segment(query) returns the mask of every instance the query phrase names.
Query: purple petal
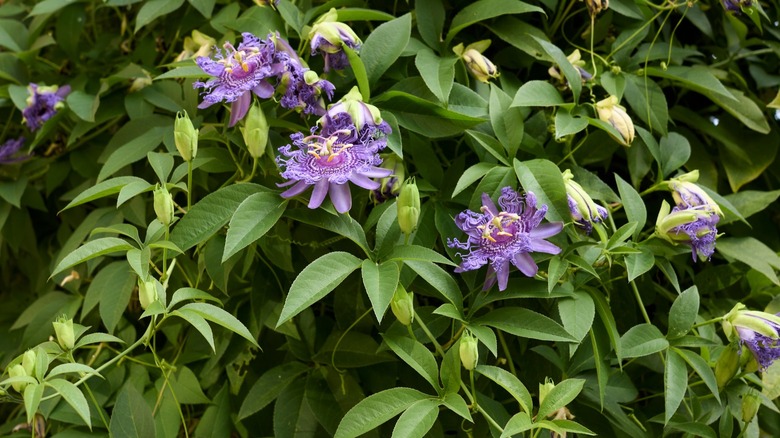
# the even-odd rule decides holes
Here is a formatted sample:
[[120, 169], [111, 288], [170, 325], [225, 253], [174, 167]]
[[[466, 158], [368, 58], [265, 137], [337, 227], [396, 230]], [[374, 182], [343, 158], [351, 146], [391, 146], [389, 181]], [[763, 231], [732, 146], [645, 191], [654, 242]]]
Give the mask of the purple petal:
[[308, 205], [308, 208], [313, 209], [319, 208], [328, 192], [329, 183], [327, 179], [321, 179], [315, 183], [313, 192]]
[[557, 246], [544, 240], [536, 238], [530, 238], [530, 247], [531, 251], [536, 252], [541, 252], [551, 254], [559, 254], [562, 250]]
[[231, 104], [231, 113], [229, 123], [229, 127], [233, 127], [238, 121], [244, 118], [248, 111], [251, 105], [251, 94], [248, 92], [242, 94], [238, 99]]
[[538, 267], [532, 257], [527, 253], [519, 253], [514, 256], [512, 261], [515, 266], [525, 275], [528, 277], [532, 277], [535, 276], [538, 270]]
[[381, 186], [378, 182], [374, 181], [367, 177], [361, 174], [354, 174], [348, 179], [360, 187], [364, 188], [368, 190], [376, 190]]
[[[485, 291], [489, 290], [496, 282], [496, 273], [494, 269], [493, 269], [491, 265], [488, 265], [487, 272], [487, 273], [482, 290]], [[456, 270], [455, 272], [460, 272]], [[459, 271], [462, 272], [464, 271]]]
[[350, 190], [348, 184], [339, 184], [331, 183], [329, 191], [331, 200], [334, 206], [339, 213], [345, 213], [349, 211], [351, 207], [352, 201]]
[[487, 193], [483, 193], [482, 196], [482, 205], [486, 207], [494, 216], [498, 216], [499, 212], [495, 204]]
[[281, 197], [286, 198], [290, 198], [298, 195], [305, 191], [310, 185], [302, 181], [299, 181], [292, 187], [281, 194]]
[[505, 261], [497, 272], [497, 276], [498, 284], [499, 291], [504, 291], [507, 286], [510, 268], [510, 265], [508, 261]]
[[361, 173], [370, 178], [382, 178], [387, 177], [393, 174], [393, 169], [388, 169], [373, 167], [368, 170]]
[[274, 93], [274, 87], [268, 83], [263, 81], [251, 90], [259, 97], [265, 99], [270, 98]]
[[553, 222], [549, 223], [541, 224], [530, 231], [530, 237], [533, 238], [543, 239], [558, 234], [562, 230], [563, 226], [563, 222]]

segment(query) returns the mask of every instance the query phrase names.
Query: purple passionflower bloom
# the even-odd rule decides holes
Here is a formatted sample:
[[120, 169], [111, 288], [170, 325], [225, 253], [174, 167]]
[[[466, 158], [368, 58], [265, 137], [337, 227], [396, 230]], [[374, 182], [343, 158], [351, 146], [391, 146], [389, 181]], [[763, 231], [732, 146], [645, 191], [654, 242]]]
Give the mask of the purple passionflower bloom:
[[54, 116], [59, 109], [63, 107], [63, 101], [70, 91], [70, 86], [66, 85], [61, 87], [55, 86], [40, 86], [34, 83], [30, 83], [28, 87], [30, 95], [27, 99], [27, 107], [22, 111], [23, 118], [23, 122], [27, 124], [31, 131], [35, 131], [41, 127], [45, 122]]
[[504, 187], [498, 200], [501, 212], [488, 195], [483, 192], [480, 212], [465, 210], [455, 218], [456, 225], [468, 235], [468, 241], [461, 242], [456, 239], [447, 239], [448, 246], [470, 251], [466, 254], [461, 254], [462, 262], [454, 272], [461, 272], [477, 269], [488, 263], [488, 271], [483, 290], [488, 290], [498, 281], [499, 290], [504, 291], [507, 286], [510, 264], [514, 264], [523, 274], [529, 277], [536, 275], [538, 268], [530, 253], [535, 252], [558, 254], [562, 250], [557, 246], [544, 240], [560, 232], [564, 224], [560, 222], [540, 224], [548, 210], [545, 204], [537, 208], [537, 197], [530, 191], [524, 197], [510, 187]]
[[567, 195], [568, 204], [572, 218], [576, 226], [581, 229], [587, 234], [591, 234], [594, 223], [599, 223], [608, 217], [608, 211], [603, 207], [594, 203], [592, 204], [593, 210], [589, 204], [585, 204], [582, 209], [573, 196]]
[[723, 318], [723, 327], [729, 339], [733, 340], [737, 336], [740, 346], [745, 345], [750, 349], [762, 370], [766, 370], [772, 363], [780, 357], [780, 317], [780, 313], [774, 314], [758, 311], [747, 310], [743, 304], [739, 303]]
[[709, 260], [714, 252], [717, 235], [717, 230], [716, 226], [720, 219], [719, 215], [706, 207], [684, 207], [676, 206], [670, 210], [668, 205], [664, 200], [656, 225], [656, 234], [674, 244], [681, 243], [687, 244], [691, 247], [694, 263], [700, 258]]
[[10, 164], [25, 160], [30, 156], [26, 154], [14, 156], [22, 147], [25, 139], [22, 136], [17, 139], [9, 139], [0, 146], [0, 164]]
[[280, 195], [286, 199], [300, 194], [313, 185], [313, 190], [308, 207], [312, 209], [318, 208], [328, 194], [338, 213], [346, 213], [351, 207], [352, 201], [348, 181], [368, 190], [374, 190], [380, 187], [379, 183], [370, 178], [387, 178], [393, 171], [377, 167], [383, 162], [378, 152], [386, 146], [386, 136], [391, 132], [388, 125], [356, 127], [348, 113], [342, 112], [333, 114], [329, 113], [324, 116], [319, 125], [312, 128], [310, 137], [299, 133], [291, 134], [292, 144], [280, 147], [277, 162], [283, 170], [281, 176], [289, 181], [279, 186], [292, 186]]
[[284, 69], [283, 63], [276, 54], [274, 42], [270, 38], [262, 40], [247, 32], [242, 34], [243, 40], [236, 49], [231, 43], [224, 43], [224, 51], [218, 50], [214, 59], [207, 57], [197, 57], [196, 62], [202, 71], [214, 77], [206, 82], [197, 81], [192, 85], [196, 88], [203, 88], [204, 101], [197, 107], [202, 109], [223, 101], [232, 103], [229, 126], [233, 126], [239, 120], [243, 118], [251, 105], [251, 97], [252, 93], [262, 98], [268, 98], [273, 95], [274, 87], [265, 80], [270, 77], [281, 73]]
[[283, 74], [281, 81], [282, 85], [286, 87], [283, 95], [280, 100], [280, 105], [284, 108], [293, 109], [304, 114], [312, 114], [321, 116], [326, 113], [325, 105], [323, 96], [327, 96], [328, 100], [332, 99], [335, 87], [332, 83], [319, 77], [316, 72], [298, 65], [291, 63], [288, 71]]
[[311, 42], [311, 54], [315, 55], [319, 52], [324, 56], [324, 71], [339, 70], [346, 68], [349, 64], [347, 56], [343, 49], [346, 46], [356, 51], [360, 49], [362, 42], [360, 39], [348, 25], [337, 21], [338, 17], [336, 10], [332, 8], [315, 22], [309, 34]]

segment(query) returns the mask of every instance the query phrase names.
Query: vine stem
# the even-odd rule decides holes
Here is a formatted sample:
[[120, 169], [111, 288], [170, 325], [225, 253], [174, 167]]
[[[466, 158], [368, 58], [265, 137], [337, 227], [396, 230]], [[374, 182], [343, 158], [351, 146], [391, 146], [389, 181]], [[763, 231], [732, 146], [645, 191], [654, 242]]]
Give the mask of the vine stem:
[[705, 325], [717, 323], [722, 321], [724, 317], [720, 316], [722, 317], [718, 317], [698, 323], [694, 324], [691, 328], [697, 328]]
[[334, 346], [331, 357], [331, 364], [334, 370], [339, 373], [343, 373], [344, 371], [338, 368], [335, 364], [335, 356], [339, 346], [341, 342], [348, 332], [349, 333], [353, 329], [355, 325], [371, 312], [372, 308], [369, 308], [360, 316], [343, 332]]
[[652, 324], [648, 314], [646, 310], [642, 300], [637, 286], [634, 281], [631, 281], [630, 284], [635, 296], [638, 303], [644, 319], [647, 324]]
[[509, 351], [508, 345], [503, 334], [502, 330], [497, 330], [499, 341], [506, 356], [507, 356], [507, 360], [510, 370], [513, 375], [517, 376], [516, 369]]
[[[498, 430], [503, 434], [504, 430], [485, 410], [479, 408], [478, 402], [476, 398], [476, 391], [474, 390], [473, 379], [473, 370], [471, 370], [472, 387], [471, 391], [460, 378], [460, 386], [476, 411], [480, 412], [485, 419]], [[419, 316], [416, 311], [414, 313], [415, 319], [431, 342], [433, 343], [436, 350], [441, 356], [443, 358], [445, 353], [441, 346]]]
[[187, 190], [188, 188], [187, 195], [187, 211], [191, 210], [191, 202], [192, 198], [193, 182], [192, 178], [193, 168], [192, 162], [191, 160], [187, 162], [188, 168], [188, 175]]

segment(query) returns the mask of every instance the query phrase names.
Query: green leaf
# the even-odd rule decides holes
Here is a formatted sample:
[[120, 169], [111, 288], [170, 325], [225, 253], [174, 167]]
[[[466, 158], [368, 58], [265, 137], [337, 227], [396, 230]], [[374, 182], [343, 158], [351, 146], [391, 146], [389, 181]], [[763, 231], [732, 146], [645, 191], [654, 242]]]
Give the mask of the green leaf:
[[91, 420], [89, 406], [85, 397], [79, 388], [72, 383], [62, 379], [54, 379], [46, 381], [46, 384], [54, 389], [74, 410], [85, 423], [91, 428]]
[[91, 367], [87, 365], [78, 363], [66, 363], [58, 365], [49, 371], [46, 376], [47, 380], [55, 376], [63, 374], [74, 373], [78, 373], [93, 374], [102, 377]]
[[362, 60], [356, 52], [351, 48], [345, 45], [341, 48], [346, 54], [360, 91], [363, 101], [368, 102], [370, 99], [370, 88], [367, 74], [365, 66]]
[[144, 399], [137, 391], [133, 385], [124, 385], [122, 390], [118, 395], [113, 409], [109, 426], [109, 430], [112, 437], [119, 438], [154, 438], [156, 434], [154, 419], [151, 408]]
[[[780, 190], [768, 191], [758, 191], [746, 190], [738, 193], [731, 194], [724, 197], [736, 213], [735, 215], [727, 211], [726, 217], [719, 222], [720, 226], [740, 219], [749, 217], [765, 209], [769, 206], [774, 204], [780, 196]], [[720, 205], [721, 201], [717, 199], [714, 200]]]
[[[454, 392], [445, 394], [442, 400], [442, 404], [450, 410], [458, 415], [462, 418], [472, 423], [474, 422], [472, 417], [469, 411], [469, 408], [462, 396]], [[458, 375], [458, 381], [460, 381], [460, 377]], [[457, 366], [460, 366], [459, 362]]]
[[447, 300], [454, 305], [460, 310], [463, 308], [463, 298], [460, 290], [454, 279], [444, 270], [431, 262], [426, 261], [408, 260], [404, 263], [417, 273]]
[[475, 117], [444, 108], [432, 102], [411, 94], [401, 91], [390, 90], [383, 93], [372, 101], [383, 110], [389, 111], [395, 116], [402, 127], [430, 138], [438, 138], [459, 135], [465, 130], [484, 122], [482, 118]]
[[636, 223], [636, 228], [634, 232], [634, 239], [636, 240], [646, 224], [647, 213], [645, 204], [638, 192], [628, 183], [623, 180], [619, 175], [615, 174], [615, 177], [628, 221]]
[[440, 401], [432, 399], [416, 401], [403, 412], [397, 421], [393, 431], [393, 438], [411, 438], [424, 437], [434, 424], [439, 414]]
[[544, 13], [540, 8], [520, 1], [512, 0], [480, 0], [465, 7], [458, 12], [453, 19], [449, 30], [445, 39], [445, 45], [449, 46], [449, 44], [458, 32], [467, 27], [476, 23], [490, 19], [498, 16], [510, 14], [520, 14], [534, 12]]
[[137, 33], [140, 29], [153, 21], [159, 17], [166, 15], [180, 8], [184, 2], [184, 0], [150, 0], [143, 4], [136, 17], [136, 23], [134, 32]]
[[522, 162], [514, 159], [514, 170], [524, 190], [532, 192], [536, 195], [539, 205], [545, 204], [549, 207], [545, 218], [549, 221], [569, 221], [570, 215], [566, 191], [561, 172], [557, 165], [548, 160], [542, 159], [536, 159]]
[[127, 251], [134, 248], [134, 247], [122, 239], [113, 237], [106, 237], [90, 241], [73, 251], [63, 258], [53, 271], [50, 278], [74, 266], [97, 257], [117, 252]]
[[624, 74], [625, 79], [625, 99], [638, 117], [647, 124], [648, 128], [666, 135], [669, 116], [668, 113], [668, 105], [664, 94], [660, 86], [654, 81], [646, 76], [642, 77], [630, 74]]
[[[8, 19], [0, 19], [0, 47], [5, 47], [14, 52], [22, 52], [28, 48], [27, 40], [28, 40], [29, 31], [20, 21]], [[25, 90], [26, 90], [26, 87], [19, 87]]]
[[389, 21], [395, 18], [393, 15], [380, 11], [371, 9], [359, 8], [340, 8], [342, 9], [337, 9], [338, 21], [344, 22], [357, 21]]
[[720, 402], [720, 396], [716, 378], [712, 368], [700, 355], [689, 350], [684, 349], [672, 348], [675, 352], [681, 356], [701, 378], [718, 402]]
[[559, 281], [567, 271], [569, 267], [568, 261], [564, 260], [558, 256], [553, 256], [550, 260], [548, 270], [548, 276], [547, 287], [548, 295], [557, 286]]
[[460, 177], [451, 195], [453, 198], [456, 196], [476, 181], [483, 177], [492, 169], [496, 167], [497, 164], [480, 162], [468, 168]]
[[428, 48], [424, 48], [418, 52], [415, 60], [415, 64], [424, 82], [434, 95], [443, 103], [448, 102], [453, 83], [455, 70], [454, 66], [458, 59], [454, 57], [441, 58]]
[[211, 403], [209, 399], [203, 392], [198, 378], [191, 369], [185, 366], [178, 366], [175, 374], [169, 376], [170, 388], [175, 395], [178, 403], [183, 404], [206, 404]]
[[489, 115], [492, 127], [498, 139], [505, 148], [509, 157], [514, 157], [520, 147], [524, 134], [524, 108], [512, 107], [513, 98], [496, 85], [491, 83], [491, 91], [489, 99]]
[[505, 370], [494, 366], [484, 365], [478, 365], [475, 369], [476, 372], [491, 380], [506, 390], [519, 404], [521, 409], [526, 413], [530, 415], [533, 410], [533, 404], [531, 394], [525, 386], [516, 376]]
[[333, 252], [324, 255], [308, 265], [296, 278], [291, 287], [276, 325], [277, 328], [305, 309], [324, 297], [340, 284], [355, 270], [361, 265], [362, 261], [356, 257], [346, 252]]
[[408, 43], [411, 32], [411, 14], [405, 14], [405, 15], [388, 22], [382, 24], [372, 31], [362, 46], [360, 54], [366, 69], [368, 79], [370, 84], [374, 84], [382, 75], [398, 58], [406, 47]]
[[30, 12], [30, 16], [34, 16], [56, 12], [63, 8], [81, 0], [43, 0], [35, 5], [34, 9]]
[[414, 389], [403, 387], [396, 387], [376, 393], [362, 400], [346, 413], [336, 432], [335, 438], [355, 438], [376, 428], [408, 408], [418, 401], [431, 398], [428, 395]]
[[190, 4], [202, 14], [205, 18], [209, 19], [212, 17], [212, 13], [215, 5], [216, 0], [188, 0]]
[[364, 260], [362, 264], [362, 275], [363, 283], [377, 319], [380, 323], [392, 299], [399, 282], [400, 271], [397, 264], [393, 262], [384, 262], [380, 264], [374, 262], [370, 260]]
[[287, 0], [281, 0], [276, 4], [276, 8], [283, 19], [296, 34], [302, 35], [302, 29], [305, 23], [303, 22], [304, 18], [302, 13], [298, 6]]
[[170, 240], [184, 251], [189, 249], [196, 245], [204, 242], [227, 224], [240, 204], [251, 195], [267, 189], [255, 184], [243, 183], [226, 186], [209, 194], [194, 205], [178, 222], [170, 235]]
[[353, 241], [367, 254], [370, 253], [364, 230], [360, 224], [348, 215], [344, 214], [333, 215], [321, 209], [317, 210], [311, 210], [307, 208], [298, 208], [286, 211], [286, 216], [292, 219], [311, 225], [328, 230], [343, 236]]
[[762, 242], [752, 237], [732, 237], [718, 239], [716, 247], [719, 253], [728, 258], [734, 259], [746, 264], [765, 276], [776, 285], [780, 285], [780, 282], [775, 271], [780, 269], [780, 257], [770, 248]]
[[661, 351], [669, 347], [669, 343], [660, 331], [653, 325], [644, 323], [634, 326], [625, 333], [620, 339], [623, 358], [629, 358], [646, 356]]
[[692, 286], [680, 294], [675, 300], [669, 312], [669, 325], [667, 337], [671, 339], [682, 337], [689, 332], [694, 323], [699, 311], [699, 295], [696, 286]]
[[[455, 348], [450, 348], [446, 351], [442, 360], [439, 373], [439, 377], [443, 386], [445, 395], [456, 394], [460, 391], [461, 379], [461, 364], [459, 352], [459, 349]], [[469, 418], [468, 408], [466, 408], [466, 413]]]
[[661, 166], [664, 176], [667, 176], [684, 165], [689, 159], [691, 152], [690, 145], [687, 139], [678, 133], [670, 132], [669, 134], [661, 138], [660, 144], [661, 162]]
[[567, 379], [557, 384], [547, 395], [542, 402], [537, 413], [537, 418], [546, 418], [555, 411], [567, 405], [576, 398], [578, 394], [582, 391], [585, 381], [584, 379]]
[[445, 10], [441, 0], [427, 0], [429, 1], [415, 2], [414, 8], [417, 17], [426, 17], [422, 20], [419, 19], [415, 20], [422, 39], [429, 47], [436, 48], [441, 45], [441, 37], [443, 34], [443, 29], [445, 18]]
[[405, 336], [395, 336], [384, 333], [383, 338], [385, 342], [396, 354], [401, 359], [431, 384], [436, 391], [440, 391], [438, 380], [438, 368], [436, 360], [431, 352], [423, 344], [418, 341]]
[[475, 130], [467, 130], [465, 133], [487, 152], [503, 164], [507, 166], [510, 166], [509, 160], [504, 155], [505, 149], [495, 137]]
[[761, 108], [750, 98], [738, 89], [728, 88], [727, 89], [737, 101], [732, 100], [710, 90], [703, 93], [719, 106], [752, 130], [764, 134], [769, 134], [771, 129], [767, 121]]
[[268, 192], [260, 192], [249, 196], [238, 206], [230, 221], [225, 243], [222, 259], [223, 263], [236, 253], [263, 236], [273, 227], [284, 212], [288, 202], [274, 193]]
[[15, 181], [0, 181], [0, 197], [16, 208], [21, 208], [21, 199], [28, 186], [28, 177], [23, 176]]
[[114, 342], [119, 343], [126, 343], [118, 337], [104, 333], [92, 333], [84, 336], [79, 339], [74, 348], [80, 348], [80, 347], [96, 343]]
[[170, 117], [151, 116], [146, 118], [132, 120], [120, 129], [114, 136], [106, 148], [110, 153], [98, 175], [97, 180], [99, 182], [104, 180], [124, 167], [141, 160], [147, 157], [147, 153], [159, 146], [164, 136], [171, 128], [173, 121]]
[[73, 207], [84, 204], [88, 202], [118, 193], [127, 185], [133, 183], [149, 185], [146, 181], [138, 177], [132, 176], [123, 176], [106, 180], [99, 183], [82, 192], [60, 211], [60, 213]]
[[67, 106], [81, 119], [88, 122], [95, 122], [95, 115], [100, 104], [100, 100], [98, 96], [90, 95], [78, 90], [68, 93], [66, 100]]
[[408, 260], [425, 261], [453, 266], [457, 266], [458, 265], [439, 253], [431, 249], [416, 245], [404, 245], [402, 246], [396, 246], [386, 258], [389, 260], [410, 261]]
[[229, 313], [222, 309], [213, 305], [204, 303], [190, 303], [183, 306], [179, 309], [180, 312], [185, 311], [193, 312], [198, 314], [205, 319], [221, 326], [241, 336], [246, 339], [255, 346], [258, 346], [254, 336], [248, 330], [239, 320]]
[[563, 298], [558, 301], [558, 309], [563, 326], [578, 342], [581, 342], [591, 329], [595, 315], [595, 305], [590, 295], [582, 291], [574, 292], [573, 298]]
[[176, 305], [184, 301], [193, 300], [201, 300], [212, 301], [221, 304], [221, 301], [209, 293], [195, 288], [184, 287], [175, 291], [168, 305], [167, 309], [170, 310]]
[[547, 107], [564, 105], [564, 101], [559, 92], [553, 85], [546, 81], [534, 80], [525, 83], [519, 88], [512, 102], [512, 107]]
[[648, 248], [644, 246], [639, 246], [640, 253], [627, 254], [624, 258], [627, 270], [628, 280], [630, 282], [634, 280], [638, 277], [647, 272], [653, 267], [655, 259], [653, 252]]
[[711, 71], [709, 67], [699, 65], [695, 66], [668, 66], [665, 69], [649, 66], [644, 69], [645, 74], [649, 76], [661, 77], [675, 81], [684, 87], [708, 96], [712, 94], [717, 95], [733, 104], [736, 103], [735, 98], [729, 90], [717, 78]]
[[35, 383], [30, 383], [24, 388], [23, 396], [27, 420], [28, 424], [32, 424], [35, 418], [45, 388], [45, 384]]
[[533, 424], [529, 414], [525, 412], [521, 412], [511, 417], [504, 427], [504, 430], [500, 437], [505, 438], [511, 437], [520, 434], [533, 428]]
[[555, 138], [560, 139], [566, 136], [578, 133], [584, 130], [588, 125], [588, 119], [577, 116], [573, 116], [566, 108], [559, 108], [555, 115]]
[[179, 79], [183, 78], [190, 79], [198, 79], [203, 77], [208, 76], [199, 66], [195, 65], [187, 65], [174, 68], [164, 73], [154, 77], [154, 80], [171, 79]]
[[578, 342], [575, 338], [559, 324], [550, 318], [528, 309], [516, 307], [504, 307], [492, 311], [476, 319], [472, 322], [493, 327], [497, 329], [520, 337], [550, 341], [571, 342]]
[[147, 155], [147, 159], [155, 172], [161, 185], [163, 185], [167, 182], [174, 165], [174, 160], [172, 155], [168, 153], [149, 152]]
[[[99, 314], [108, 332], [112, 333], [121, 319], [130, 301], [134, 287], [136, 286], [136, 275], [129, 269], [127, 264], [121, 261], [118, 261], [107, 266], [98, 273], [95, 278], [88, 291], [88, 295], [97, 294], [99, 301]], [[86, 298], [85, 300], [85, 308], [87, 307]]]
[[539, 45], [557, 65], [563, 73], [572, 92], [573, 99], [573, 103], [577, 104], [582, 87], [582, 78], [578, 70], [574, 67], [560, 48], [549, 42], [544, 38], [533, 37]]
[[677, 410], [688, 388], [688, 377], [686, 364], [682, 357], [672, 348], [667, 351], [664, 376], [665, 410], [664, 423], [668, 423]]
[[170, 315], [179, 317], [183, 319], [195, 328], [204, 338], [212, 349], [214, 351], [216, 351], [213, 337], [213, 332], [206, 319], [197, 312], [185, 309], [180, 309], [172, 311]]

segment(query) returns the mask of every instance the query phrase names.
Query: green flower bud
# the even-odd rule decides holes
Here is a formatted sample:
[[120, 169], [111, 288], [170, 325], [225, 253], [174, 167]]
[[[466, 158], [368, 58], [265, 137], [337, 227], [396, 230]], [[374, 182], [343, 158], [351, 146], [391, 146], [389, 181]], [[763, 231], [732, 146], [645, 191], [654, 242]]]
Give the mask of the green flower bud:
[[586, 4], [588, 8], [589, 12], [592, 17], [603, 11], [609, 8], [609, 0], [586, 0]]
[[635, 137], [635, 129], [632, 121], [626, 112], [625, 108], [618, 104], [618, 99], [614, 96], [610, 96], [596, 103], [596, 107], [599, 119], [612, 125], [620, 134], [622, 138], [617, 140], [627, 145], [631, 144]]
[[58, 343], [62, 349], [67, 351], [73, 349], [75, 342], [75, 337], [73, 324], [73, 320], [63, 315], [59, 317], [53, 323], [54, 328]]
[[264, 155], [268, 141], [269, 133], [269, 126], [265, 115], [262, 109], [259, 105], [255, 104], [249, 110], [245, 120], [245, 124], [241, 131], [244, 140], [250, 155], [255, 159], [257, 159]]
[[397, 200], [397, 218], [400, 229], [407, 237], [417, 228], [420, 214], [420, 199], [419, 192], [413, 177], [404, 182]]
[[410, 325], [414, 319], [414, 310], [413, 293], [407, 292], [401, 284], [399, 284], [396, 289], [390, 304], [393, 313], [399, 322], [406, 326]]
[[719, 216], [723, 217], [724, 215], [718, 204], [699, 186], [695, 183], [698, 178], [698, 170], [671, 179], [667, 184], [677, 205], [683, 207], [691, 208], [696, 207], [702, 207], [706, 210], [716, 213]]
[[724, 388], [728, 382], [732, 379], [738, 370], [740, 365], [739, 348], [736, 343], [730, 343], [721, 353], [715, 365], [715, 376], [719, 388]]
[[22, 367], [24, 368], [26, 375], [34, 376], [35, 372], [35, 366], [37, 359], [37, 355], [35, 350], [27, 350], [22, 357]]
[[479, 357], [478, 346], [478, 342], [476, 338], [472, 336], [470, 332], [466, 331], [460, 339], [459, 352], [462, 365], [467, 370], [471, 371], [477, 366]]
[[344, 44], [354, 47], [359, 47], [363, 42], [347, 24], [338, 21], [338, 13], [335, 8], [331, 8], [328, 12], [322, 15], [313, 25], [308, 35], [309, 40], [324, 39], [328, 44], [318, 44], [318, 48], [328, 53], [335, 53], [340, 52]]
[[183, 159], [187, 162], [189, 162], [196, 157], [198, 146], [198, 135], [199, 131], [195, 129], [186, 111], [177, 112], [174, 128], [174, 138], [176, 147]]
[[138, 290], [139, 302], [142, 309], [146, 310], [150, 304], [158, 299], [157, 284], [155, 280], [145, 281], [138, 280]]
[[751, 388], [748, 392], [743, 395], [742, 404], [742, 419], [745, 423], [749, 423], [753, 420], [757, 413], [760, 407], [761, 403], [761, 399], [758, 393], [755, 389]]
[[[16, 364], [8, 369], [8, 373], [10, 377], [20, 377], [28, 375], [25, 370], [21, 364]], [[28, 383], [24, 382], [16, 382], [11, 384], [14, 390], [20, 393], [25, 389]]]
[[539, 385], [539, 404], [541, 405], [546, 397], [552, 389], [556, 386], [553, 380], [549, 378], [545, 378], [545, 383]]
[[169, 225], [173, 222], [174, 214], [174, 206], [172, 197], [165, 186], [158, 186], [154, 192], [154, 210], [159, 221], [165, 225]]

